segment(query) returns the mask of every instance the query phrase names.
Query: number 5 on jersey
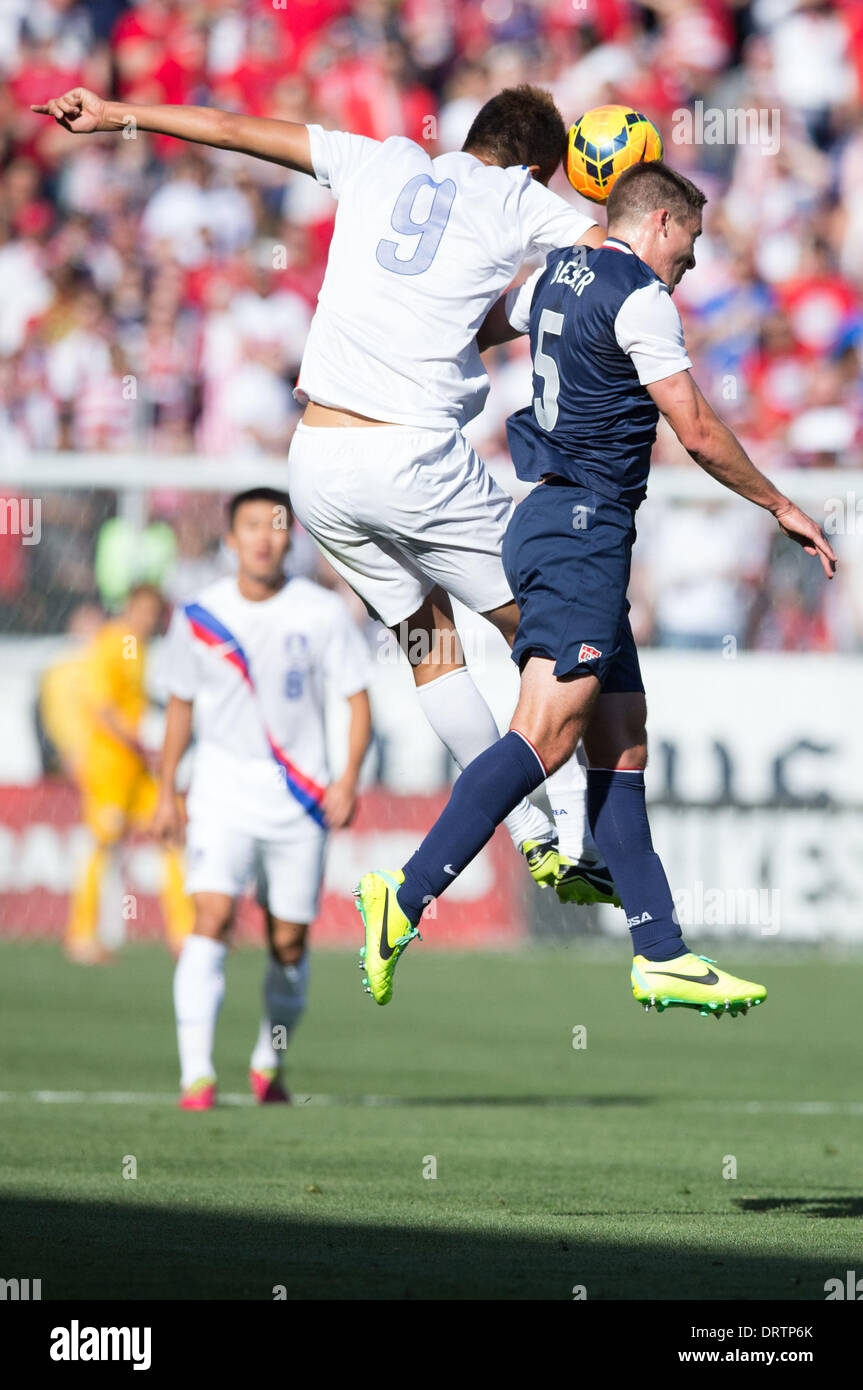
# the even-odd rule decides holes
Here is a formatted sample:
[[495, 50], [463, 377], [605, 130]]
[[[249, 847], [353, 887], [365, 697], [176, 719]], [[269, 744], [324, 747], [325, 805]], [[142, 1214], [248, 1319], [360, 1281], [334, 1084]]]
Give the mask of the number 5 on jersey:
[[536, 396], [533, 403], [536, 420], [542, 429], [549, 431], [553, 431], [558, 417], [558, 399], [560, 388], [560, 379], [558, 365], [552, 356], [544, 350], [544, 340], [546, 335], [560, 337], [564, 323], [564, 314], [545, 308], [541, 314], [538, 327], [536, 348], [534, 356], [534, 374], [543, 381], [542, 397]]

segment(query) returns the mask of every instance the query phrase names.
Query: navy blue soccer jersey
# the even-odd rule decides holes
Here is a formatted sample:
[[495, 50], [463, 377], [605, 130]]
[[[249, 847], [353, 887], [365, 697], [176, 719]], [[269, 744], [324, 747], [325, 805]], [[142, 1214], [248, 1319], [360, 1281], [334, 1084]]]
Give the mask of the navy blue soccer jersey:
[[518, 477], [531, 482], [553, 473], [592, 490], [601, 496], [636, 508], [644, 496], [659, 413], [646, 386], [689, 367], [680, 318], [663, 281], [620, 240], [609, 237], [599, 249], [573, 248], [553, 253], [539, 272], [507, 297], [507, 315], [515, 328], [529, 330], [534, 371], [532, 404], [510, 417], [507, 426], [510, 449]]

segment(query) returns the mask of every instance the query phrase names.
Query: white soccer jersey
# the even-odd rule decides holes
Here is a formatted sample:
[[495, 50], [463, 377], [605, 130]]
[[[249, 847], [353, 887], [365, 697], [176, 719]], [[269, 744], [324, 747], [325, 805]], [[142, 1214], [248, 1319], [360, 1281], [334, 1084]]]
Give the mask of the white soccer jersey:
[[[371, 660], [367, 645], [340, 598], [307, 579], [292, 577], [274, 597], [257, 603], [241, 597], [235, 576], [227, 576], [205, 589], [198, 600], [175, 609], [163, 657], [164, 683], [172, 695], [194, 702], [197, 743], [189, 796], [190, 814], [213, 814], [212, 798], [219, 800], [219, 813], [263, 835], [310, 815], [304, 794], [329, 782], [324, 716], [326, 686], [346, 698], [369, 686]], [[289, 766], [278, 763], [268, 740], [273, 741]]]
[[309, 125], [311, 156], [316, 178], [340, 199], [327, 269], [305, 350], [296, 395], [301, 402], [309, 400], [399, 424], [433, 427], [461, 426], [481, 411], [490, 386], [474, 338], [487, 313], [527, 258], [574, 244], [594, 222], [536, 181], [525, 167], [492, 167], [461, 151], [432, 158], [419, 145], [401, 136], [379, 141]]

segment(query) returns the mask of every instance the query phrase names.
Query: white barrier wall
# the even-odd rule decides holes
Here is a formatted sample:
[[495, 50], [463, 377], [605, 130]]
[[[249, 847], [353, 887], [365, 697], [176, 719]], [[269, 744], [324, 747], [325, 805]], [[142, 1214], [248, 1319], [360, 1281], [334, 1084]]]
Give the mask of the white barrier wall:
[[[644, 651], [643, 670], [648, 693], [651, 762], [647, 778], [655, 843], [665, 862], [683, 921], [703, 927], [706, 936], [738, 931], [780, 939], [863, 938], [863, 753], [855, 714], [863, 708], [863, 659], [837, 655], [716, 654]], [[406, 664], [381, 643], [373, 687], [378, 767], [385, 787], [403, 794], [437, 791], [452, 773], [440, 744], [420, 714]], [[38, 672], [55, 643], [10, 641], [0, 643], [0, 803], [4, 784], [35, 784], [40, 771], [31, 713]], [[465, 640], [475, 677], [505, 728], [518, 690], [516, 673], [502, 641], [483, 624], [465, 622]], [[344, 725], [342, 709], [332, 709], [333, 760], [339, 760]], [[626, 931], [622, 913], [602, 912], [603, 927], [614, 933]]]
[[[863, 707], [863, 658], [842, 655], [741, 653], [732, 658], [716, 653], [647, 650], [640, 656], [647, 694], [650, 761], [647, 778], [654, 843], [663, 858], [682, 924], [692, 927], [692, 940], [740, 933], [782, 941], [863, 940], [863, 751], [857, 714]], [[503, 720], [514, 689], [510, 672], [488, 657], [476, 665], [476, 677]], [[627, 933], [623, 913], [600, 908], [602, 929], [618, 936]]]

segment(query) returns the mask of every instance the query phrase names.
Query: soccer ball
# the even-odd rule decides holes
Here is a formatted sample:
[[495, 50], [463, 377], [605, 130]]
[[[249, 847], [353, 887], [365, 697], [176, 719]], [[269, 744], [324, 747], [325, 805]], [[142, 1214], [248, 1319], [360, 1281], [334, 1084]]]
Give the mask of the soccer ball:
[[658, 131], [649, 118], [630, 108], [618, 105], [606, 105], [588, 110], [569, 130], [565, 170], [570, 183], [581, 196], [598, 203], [605, 203], [613, 186], [620, 174], [636, 163], [661, 159], [663, 155], [663, 143]]

